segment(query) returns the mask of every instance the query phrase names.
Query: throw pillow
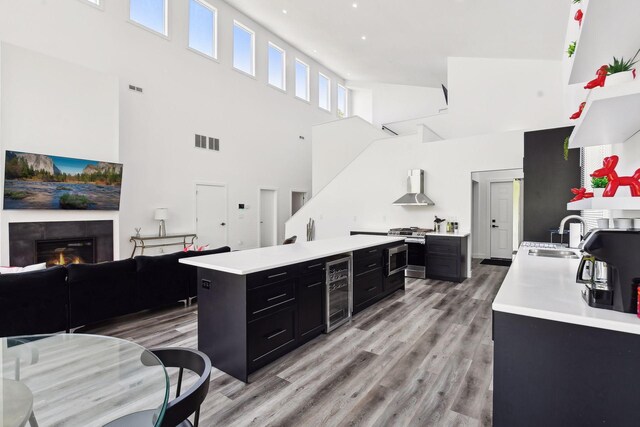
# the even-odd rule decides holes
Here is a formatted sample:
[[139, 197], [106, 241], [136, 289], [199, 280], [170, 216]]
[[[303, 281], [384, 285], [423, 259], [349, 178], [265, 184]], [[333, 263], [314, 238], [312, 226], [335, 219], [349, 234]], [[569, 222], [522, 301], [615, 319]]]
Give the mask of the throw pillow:
[[0, 267], [0, 274], [12, 274], [28, 272], [42, 270], [46, 269], [46, 263], [38, 263], [40, 264], [35, 264], [22, 267]]

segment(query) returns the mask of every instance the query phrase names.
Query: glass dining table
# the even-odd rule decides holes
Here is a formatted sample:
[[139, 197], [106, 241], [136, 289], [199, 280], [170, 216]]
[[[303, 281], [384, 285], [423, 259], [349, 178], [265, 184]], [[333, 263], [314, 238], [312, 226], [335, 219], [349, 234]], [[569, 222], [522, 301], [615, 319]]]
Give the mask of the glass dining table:
[[126, 415], [144, 412], [141, 426], [159, 426], [167, 404], [170, 386], [167, 373], [162, 363], [152, 352], [133, 342], [111, 337], [81, 334], [58, 334], [0, 338], [0, 425], [5, 427], [92, 426], [117, 425], [117, 420]]

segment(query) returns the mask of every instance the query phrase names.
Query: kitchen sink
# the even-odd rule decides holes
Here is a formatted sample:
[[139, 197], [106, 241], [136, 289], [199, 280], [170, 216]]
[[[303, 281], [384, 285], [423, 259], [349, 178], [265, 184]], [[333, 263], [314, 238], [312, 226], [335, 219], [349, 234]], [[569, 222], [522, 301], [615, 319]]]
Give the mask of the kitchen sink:
[[538, 249], [530, 249], [528, 253], [530, 256], [549, 257], [553, 258], [574, 259], [580, 258], [574, 252], [567, 250]]

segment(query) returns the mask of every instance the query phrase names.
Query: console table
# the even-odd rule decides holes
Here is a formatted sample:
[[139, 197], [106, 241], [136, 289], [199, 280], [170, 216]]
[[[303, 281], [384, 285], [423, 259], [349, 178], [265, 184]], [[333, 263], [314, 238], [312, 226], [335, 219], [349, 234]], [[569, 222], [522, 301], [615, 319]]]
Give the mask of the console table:
[[[133, 258], [138, 248], [141, 250], [140, 255], [144, 254], [144, 250], [148, 248], [164, 247], [182, 245], [184, 249], [188, 245], [192, 245], [197, 236], [196, 234], [172, 234], [164, 236], [151, 235], [143, 236], [130, 236], [130, 242], [133, 242], [134, 246], [131, 256]], [[145, 243], [149, 241], [151, 244]]]

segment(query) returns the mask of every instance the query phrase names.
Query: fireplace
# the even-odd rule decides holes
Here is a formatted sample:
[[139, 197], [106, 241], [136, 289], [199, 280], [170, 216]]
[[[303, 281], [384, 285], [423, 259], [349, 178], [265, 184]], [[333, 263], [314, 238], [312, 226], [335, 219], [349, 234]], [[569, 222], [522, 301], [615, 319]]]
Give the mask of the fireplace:
[[37, 222], [9, 223], [9, 250], [10, 266], [24, 266], [37, 263], [45, 262], [49, 265], [67, 264], [75, 262], [96, 263], [114, 260], [114, 244], [113, 221], [107, 220], [95, 220], [91, 221]]
[[36, 263], [46, 262], [47, 267], [57, 265], [62, 265], [88, 263], [95, 263], [96, 258], [95, 256], [96, 248], [94, 236], [85, 238], [46, 240], [40, 240], [36, 241]]

